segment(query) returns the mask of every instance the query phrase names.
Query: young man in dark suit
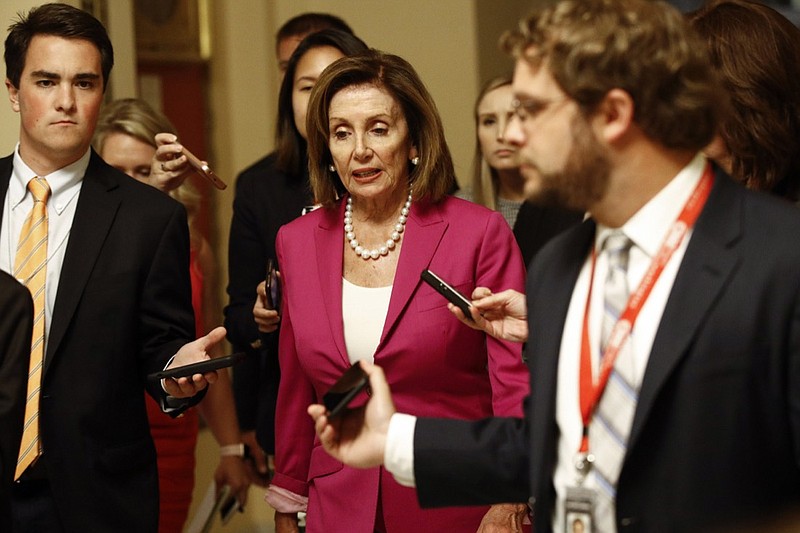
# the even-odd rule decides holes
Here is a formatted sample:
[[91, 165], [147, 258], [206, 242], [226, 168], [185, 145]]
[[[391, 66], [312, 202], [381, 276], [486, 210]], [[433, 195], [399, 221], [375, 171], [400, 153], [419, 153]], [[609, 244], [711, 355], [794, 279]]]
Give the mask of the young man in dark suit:
[[33, 9], [12, 25], [5, 44], [6, 84], [12, 108], [20, 114], [20, 139], [14, 154], [0, 160], [0, 217], [0, 270], [19, 272], [16, 251], [29, 214], [34, 212], [34, 181], [45, 186], [46, 251], [44, 291], [34, 294], [36, 319], [44, 321], [38, 406], [25, 426], [36, 429], [30, 439], [31, 464], [21, 458], [12, 492], [13, 531], [157, 531], [158, 493], [155, 452], [150, 436], [142, 390], [146, 387], [166, 411], [176, 415], [200, 400], [202, 390], [217, 378], [215, 373], [152, 382], [147, 375], [170, 366], [178, 366], [208, 358], [206, 350], [226, 335], [221, 327], [194, 342], [189, 275], [189, 240], [185, 210], [176, 201], [106, 165], [89, 147], [113, 60], [113, 50], [103, 25], [88, 13], [64, 4], [48, 4]]
[[11, 276], [0, 270], [0, 381], [1, 385], [0, 390], [0, 530], [9, 531], [11, 527], [10, 489], [14, 478], [14, 466], [17, 460], [22, 434], [28, 376], [28, 367], [31, 345], [31, 334], [33, 318], [33, 304], [30, 292]]
[[589, 213], [588, 221], [556, 238], [538, 254], [529, 272], [526, 307], [519, 293], [475, 289], [472, 316], [476, 326], [502, 338], [526, 340], [532, 388], [524, 420], [490, 419], [478, 422], [420, 419], [395, 413], [381, 369], [367, 364], [373, 395], [366, 408], [329, 421], [322, 405], [309, 407], [324, 447], [347, 464], [368, 467], [383, 463], [403, 484], [416, 485], [421, 503], [433, 506], [515, 501], [530, 496], [536, 532], [564, 531], [568, 520], [591, 523], [596, 531], [704, 531], [736, 525], [762, 528], [800, 508], [800, 251], [800, 215], [794, 206], [742, 188], [704, 158], [700, 152], [711, 140], [724, 105], [703, 46], [672, 7], [642, 0], [567, 0], [535, 13], [504, 41], [517, 60], [513, 84], [517, 113], [505, 136], [518, 145], [529, 199], [548, 199]]

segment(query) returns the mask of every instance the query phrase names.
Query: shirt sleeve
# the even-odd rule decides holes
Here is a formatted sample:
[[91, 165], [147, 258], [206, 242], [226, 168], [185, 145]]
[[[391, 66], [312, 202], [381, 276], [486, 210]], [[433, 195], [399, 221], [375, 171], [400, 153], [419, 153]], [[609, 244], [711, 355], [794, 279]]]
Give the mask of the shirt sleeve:
[[390, 420], [384, 458], [384, 465], [387, 471], [391, 473], [400, 485], [413, 488], [416, 486], [414, 472], [414, 434], [417, 417], [400, 413], [395, 413]]

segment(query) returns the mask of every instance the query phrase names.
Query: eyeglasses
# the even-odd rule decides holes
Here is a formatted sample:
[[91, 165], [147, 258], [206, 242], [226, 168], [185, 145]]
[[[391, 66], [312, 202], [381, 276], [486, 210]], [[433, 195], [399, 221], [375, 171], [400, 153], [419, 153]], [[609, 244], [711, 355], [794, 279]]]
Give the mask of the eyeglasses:
[[512, 110], [517, 117], [522, 121], [529, 119], [534, 120], [542, 115], [542, 113], [550, 107], [559, 105], [567, 101], [567, 98], [562, 98], [554, 100], [546, 101], [531, 99], [521, 100], [515, 98], [511, 104]]

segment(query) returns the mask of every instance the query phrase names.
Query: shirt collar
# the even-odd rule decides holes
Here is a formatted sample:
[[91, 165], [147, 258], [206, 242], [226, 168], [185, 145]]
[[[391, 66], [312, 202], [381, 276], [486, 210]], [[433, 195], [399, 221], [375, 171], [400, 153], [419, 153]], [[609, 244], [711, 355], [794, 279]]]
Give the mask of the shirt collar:
[[[669, 183], [631, 217], [620, 229], [631, 239], [635, 246], [651, 257], [656, 255], [667, 233], [677, 219], [700, 179], [705, 168], [706, 158], [699, 152]], [[601, 245], [606, 237], [613, 229], [598, 223], [595, 242], [596, 247]]]
[[[46, 179], [51, 190], [51, 195], [48, 204], [54, 205], [59, 213], [69, 203], [85, 175], [91, 156], [91, 149], [87, 149], [86, 153], [79, 159], [73, 163], [42, 177]], [[19, 153], [19, 142], [14, 150], [13, 169], [12, 175], [9, 185], [8, 194], [12, 208], [20, 204], [26, 196], [28, 182], [38, 175], [24, 162]]]

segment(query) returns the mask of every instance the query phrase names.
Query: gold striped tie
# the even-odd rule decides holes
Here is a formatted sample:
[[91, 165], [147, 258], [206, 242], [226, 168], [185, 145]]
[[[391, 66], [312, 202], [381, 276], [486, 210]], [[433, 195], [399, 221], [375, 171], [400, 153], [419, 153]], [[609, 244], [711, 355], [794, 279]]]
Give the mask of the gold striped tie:
[[39, 402], [45, 343], [45, 281], [46, 275], [48, 227], [47, 202], [51, 191], [45, 179], [37, 177], [29, 181], [28, 188], [34, 199], [34, 205], [21, 230], [15, 259], [14, 276], [26, 285], [33, 297], [35, 318], [33, 327], [24, 430], [15, 475], [16, 480], [36, 460], [41, 452], [39, 436]]

